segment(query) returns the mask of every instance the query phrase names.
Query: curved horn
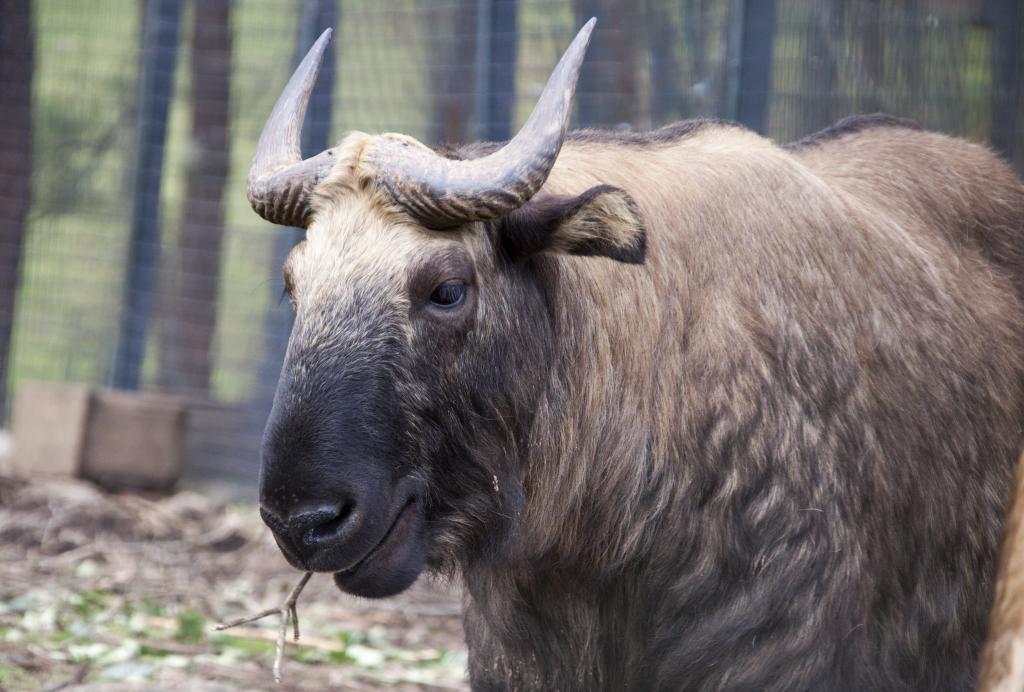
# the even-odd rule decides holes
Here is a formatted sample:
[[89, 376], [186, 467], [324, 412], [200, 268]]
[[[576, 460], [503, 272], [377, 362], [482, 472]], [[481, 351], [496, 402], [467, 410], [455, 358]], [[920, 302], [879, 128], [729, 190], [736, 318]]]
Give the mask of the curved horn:
[[307, 227], [310, 210], [309, 201], [312, 190], [330, 171], [334, 163], [334, 151], [329, 149], [307, 160], [301, 160], [300, 134], [310, 95], [318, 75], [325, 50], [333, 30], [327, 29], [314, 44], [295, 71], [275, 105], [262, 131], [250, 169], [247, 182], [247, 196], [253, 208], [259, 215], [275, 224]]
[[441, 229], [453, 227], [465, 222], [495, 219], [521, 206], [541, 188], [550, 173], [565, 137], [580, 68], [596, 19], [592, 18], [584, 25], [553, 71], [531, 115], [517, 135], [502, 148], [485, 157], [471, 160], [446, 159], [430, 149], [403, 139], [381, 139], [364, 155], [379, 180], [397, 202], [425, 226]]

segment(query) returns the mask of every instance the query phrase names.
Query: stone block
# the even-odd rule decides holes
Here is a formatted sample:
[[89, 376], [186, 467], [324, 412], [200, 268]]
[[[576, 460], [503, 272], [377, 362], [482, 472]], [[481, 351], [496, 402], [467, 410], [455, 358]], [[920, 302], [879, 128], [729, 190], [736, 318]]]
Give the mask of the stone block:
[[158, 394], [109, 390], [99, 390], [94, 393], [84, 445], [80, 475], [107, 487], [164, 490], [171, 488], [181, 476], [187, 421], [186, 405], [182, 399]]
[[187, 406], [181, 398], [150, 393], [96, 389], [77, 384], [32, 382], [20, 385], [16, 393], [13, 414], [13, 442], [11, 469], [15, 475], [27, 478], [58, 475], [86, 478], [106, 487], [153, 490], [169, 490], [181, 477], [187, 428]]
[[74, 476], [79, 472], [82, 446], [84, 442], [92, 395], [87, 385], [40, 382], [28, 382], [20, 385], [16, 392], [13, 410], [13, 439], [10, 465], [14, 475], [28, 478], [53, 475]]

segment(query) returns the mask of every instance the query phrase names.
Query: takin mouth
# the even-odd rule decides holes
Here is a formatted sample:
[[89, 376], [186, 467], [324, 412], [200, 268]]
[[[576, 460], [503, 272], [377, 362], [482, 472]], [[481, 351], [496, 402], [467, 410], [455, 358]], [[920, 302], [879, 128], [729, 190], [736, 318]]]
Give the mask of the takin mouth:
[[393, 522], [380, 541], [352, 566], [335, 573], [334, 578], [336, 585], [344, 592], [367, 598], [376, 598], [394, 595], [408, 588], [424, 569], [427, 553], [427, 543], [424, 530], [425, 524], [421, 503], [412, 496], [397, 514]]
[[336, 573], [342, 575], [351, 576], [364, 564], [371, 559], [388, 543], [395, 531], [399, 523], [416, 502], [416, 498], [410, 498], [396, 515], [392, 523], [385, 533], [381, 540], [353, 565]]

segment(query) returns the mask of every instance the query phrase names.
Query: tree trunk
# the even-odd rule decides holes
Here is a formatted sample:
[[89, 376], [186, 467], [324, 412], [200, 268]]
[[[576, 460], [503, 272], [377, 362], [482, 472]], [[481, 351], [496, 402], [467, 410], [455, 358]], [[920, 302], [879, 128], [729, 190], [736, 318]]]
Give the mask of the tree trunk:
[[811, 9], [805, 33], [805, 48], [802, 65], [800, 90], [803, 95], [797, 116], [798, 125], [796, 136], [802, 137], [817, 131], [833, 123], [843, 109], [838, 105], [842, 95], [839, 91], [838, 49], [845, 43], [845, 10], [842, 0], [832, 0], [815, 4]]
[[685, 97], [687, 101], [686, 117], [694, 117], [715, 115], [715, 103], [725, 103], [724, 98], [714, 93], [715, 82], [709, 69], [707, 51], [707, 37], [711, 23], [711, 9], [709, 0], [687, 0], [684, 4], [684, 15], [683, 20], [685, 39], [683, 44], [690, 68], [690, 78]]
[[881, 88], [884, 78], [884, 46], [882, 18], [883, 6], [880, 0], [859, 0], [851, 6], [852, 16], [852, 34], [857, 37], [859, 46], [859, 57], [857, 73], [857, 81], [858, 103], [855, 110], [864, 113], [878, 112], [884, 109], [881, 97]]
[[191, 120], [192, 138], [178, 259], [161, 352], [161, 385], [197, 396], [206, 396], [209, 391], [213, 357], [212, 348], [216, 324], [224, 218], [223, 194], [229, 173], [230, 153], [229, 127], [232, 36], [231, 27], [231, 0], [202, 0], [194, 4], [190, 73], [192, 88]]
[[457, 144], [477, 139], [473, 126], [476, 44], [478, 3], [474, 0], [462, 1], [432, 9], [426, 14], [430, 19], [428, 26], [439, 27], [440, 31], [428, 34], [427, 39], [431, 46], [429, 77], [431, 83], [429, 137], [432, 144]]
[[1024, 174], [1024, 129], [1020, 115], [1024, 102], [1024, 50], [1024, 7], [1019, 0], [991, 0], [990, 21], [992, 28], [992, 107], [991, 140], [994, 148], [1008, 160], [1015, 163], [1018, 173]]
[[[518, 17], [519, 5], [518, 0], [494, 0], [491, 12], [490, 32], [489, 83], [488, 105], [486, 115], [486, 122], [481, 123], [481, 130], [484, 139], [491, 141], [504, 141], [511, 138], [516, 94], [516, 67], [518, 52]], [[478, 118], [485, 117], [477, 113]]]
[[651, 59], [651, 85], [650, 106], [652, 125], [661, 125], [680, 119], [682, 109], [681, 84], [681, 68], [676, 48], [682, 40], [681, 31], [672, 9], [673, 3], [668, 0], [648, 0], [646, 12]]
[[767, 130], [772, 93], [773, 50], [776, 26], [776, 0], [744, 0], [743, 9], [738, 87], [737, 120], [752, 130], [763, 134]]
[[643, 5], [630, 0], [573, 0], [576, 20], [573, 33], [592, 17], [597, 17], [598, 22], [582, 68], [576, 99], [578, 104], [579, 122], [581, 126], [616, 127], [635, 124], [640, 113], [637, 68], [637, 32], [634, 27], [642, 26], [639, 15]]
[[21, 258], [31, 200], [32, 150], [32, 122], [31, 93], [34, 57], [34, 39], [31, 0], [0, 0], [0, 428], [5, 420], [8, 373], [12, 342], [13, 324]]

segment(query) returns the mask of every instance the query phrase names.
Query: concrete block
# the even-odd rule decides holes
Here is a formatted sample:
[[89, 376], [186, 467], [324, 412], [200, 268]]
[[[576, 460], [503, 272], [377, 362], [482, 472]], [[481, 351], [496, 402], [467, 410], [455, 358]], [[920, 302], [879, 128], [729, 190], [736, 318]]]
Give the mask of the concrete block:
[[57, 475], [72, 476], [77, 475], [80, 467], [80, 456], [88, 422], [91, 394], [87, 386], [78, 384], [31, 382], [21, 384], [16, 391], [13, 412], [11, 469], [14, 475], [24, 477]]
[[84, 445], [80, 475], [108, 487], [160, 490], [170, 489], [179, 479], [182, 471], [187, 422], [187, 406], [181, 398], [149, 393], [99, 390], [94, 393]]
[[187, 423], [186, 405], [183, 399], [158, 394], [109, 390], [93, 390], [84, 385], [61, 383], [22, 383], [16, 393], [13, 414], [13, 444], [11, 468], [14, 475], [27, 478], [51, 475], [59, 475], [85, 478], [111, 488], [167, 490], [177, 482], [182, 472]]

